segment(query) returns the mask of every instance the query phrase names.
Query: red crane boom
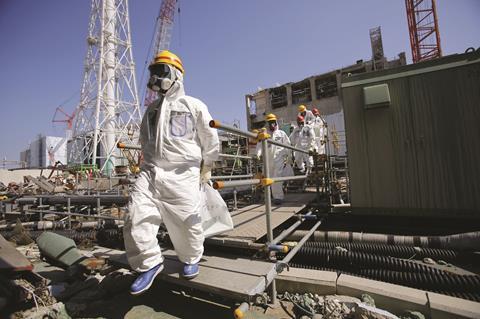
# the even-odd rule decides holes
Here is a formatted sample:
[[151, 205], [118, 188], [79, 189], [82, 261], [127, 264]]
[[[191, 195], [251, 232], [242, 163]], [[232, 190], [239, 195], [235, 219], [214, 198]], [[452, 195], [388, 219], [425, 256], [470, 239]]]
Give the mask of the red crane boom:
[[405, 0], [407, 15], [413, 63], [436, 58], [441, 57], [442, 55], [436, 10], [435, 0]]
[[[161, 4], [159, 14], [156, 21], [154, 41], [155, 41], [151, 51], [149, 54], [147, 62], [148, 63], [153, 60], [156, 54], [163, 50], [167, 50], [169, 48], [171, 36], [172, 27], [173, 27], [176, 5], [177, 0], [163, 0]], [[144, 103], [145, 107], [155, 100], [157, 95], [154, 91], [151, 90], [146, 87]]]
[[[52, 123], [56, 123], [59, 122], [63, 123], [67, 123], [67, 129], [70, 130], [72, 129], [72, 126], [75, 115], [75, 110], [72, 114], [72, 115], [67, 114], [62, 108], [61, 106], [60, 106], [56, 108], [52, 121]], [[61, 119], [57, 118], [57, 114], [59, 114], [60, 113], [64, 115], [65, 116]]]

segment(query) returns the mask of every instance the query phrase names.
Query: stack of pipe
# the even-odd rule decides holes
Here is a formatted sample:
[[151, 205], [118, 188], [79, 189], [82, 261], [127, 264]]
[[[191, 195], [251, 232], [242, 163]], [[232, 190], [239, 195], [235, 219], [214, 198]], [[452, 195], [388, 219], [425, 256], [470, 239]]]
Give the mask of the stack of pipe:
[[[325, 270], [333, 270], [420, 289], [438, 292], [472, 300], [480, 301], [480, 276], [472, 274], [461, 275], [448, 271], [447, 267], [442, 268], [421, 263], [412, 259], [432, 258], [437, 260], [460, 261], [471, 264], [478, 263], [478, 256], [480, 232], [475, 232], [442, 236], [408, 236], [328, 231], [316, 231], [312, 237], [314, 241], [307, 242], [298, 252], [290, 265], [295, 267]], [[297, 231], [287, 238], [287, 240], [299, 240], [307, 231]]]

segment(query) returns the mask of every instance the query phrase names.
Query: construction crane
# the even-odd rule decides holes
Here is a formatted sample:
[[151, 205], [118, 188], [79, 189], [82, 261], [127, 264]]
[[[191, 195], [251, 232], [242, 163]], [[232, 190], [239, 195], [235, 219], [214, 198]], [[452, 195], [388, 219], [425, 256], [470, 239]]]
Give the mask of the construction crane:
[[[160, 7], [159, 13], [156, 20], [155, 31], [153, 40], [154, 45], [152, 46], [146, 61], [145, 66], [151, 61], [152, 61], [156, 54], [163, 50], [167, 50], [169, 48], [171, 37], [171, 33], [173, 26], [176, 6], [177, 4], [177, 0], [163, 0]], [[150, 90], [145, 84], [144, 106], [147, 106], [156, 99], [156, 92]]]
[[[56, 109], [52, 119], [52, 123], [66, 123], [67, 125], [67, 130], [72, 130], [73, 121], [75, 117], [75, 111], [70, 115], [65, 112], [61, 106], [58, 106]], [[58, 118], [57, 114], [63, 114], [64, 117], [62, 118]]]
[[407, 15], [413, 63], [415, 63], [440, 57], [442, 56], [438, 23], [435, 0], [405, 0]]

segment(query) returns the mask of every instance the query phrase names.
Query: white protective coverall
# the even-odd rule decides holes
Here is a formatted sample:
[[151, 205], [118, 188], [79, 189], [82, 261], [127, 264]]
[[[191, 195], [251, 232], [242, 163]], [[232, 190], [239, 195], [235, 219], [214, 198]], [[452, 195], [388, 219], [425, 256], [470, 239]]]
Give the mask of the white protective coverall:
[[179, 259], [182, 263], [191, 264], [197, 263], [202, 258], [204, 237], [200, 214], [201, 201], [200, 190], [200, 168], [201, 162], [210, 167], [217, 158], [219, 151], [219, 142], [217, 132], [208, 125], [212, 119], [205, 104], [199, 100], [185, 95], [182, 74], [177, 70], [177, 79], [164, 97], [153, 102], [146, 111], [141, 124], [140, 137], [144, 158], [141, 172], [135, 184], [125, 222], [124, 233], [125, 246], [128, 260], [133, 270], [144, 272], [164, 261], [157, 240], [157, 235], [160, 224], [164, 222]]
[[[307, 151], [312, 149], [316, 149], [315, 140], [315, 133], [311, 125], [304, 125], [302, 127], [298, 126], [295, 128], [290, 136], [290, 140], [293, 146], [300, 149]], [[305, 166], [304, 162], [308, 163], [307, 164], [307, 169], [310, 169], [313, 165], [313, 158], [307, 154], [302, 152], [295, 151], [294, 154], [296, 164], [300, 171], [305, 172]]]
[[305, 123], [307, 125], [312, 125], [315, 120], [315, 115], [310, 110], [306, 110], [305, 113], [305, 115], [302, 115], [301, 111], [297, 116], [301, 116], [300, 115], [304, 117]]
[[[292, 151], [286, 148], [275, 145], [268, 143], [269, 158], [269, 162], [270, 172], [271, 177], [282, 177], [286, 161], [289, 166], [290, 152]], [[282, 130], [278, 129], [278, 125], [277, 128], [273, 132], [267, 128], [267, 132], [272, 136], [270, 138], [277, 142], [284, 144], [290, 145], [290, 140], [287, 134]], [[272, 195], [273, 199], [284, 200], [283, 183], [279, 182], [271, 184]], [[257, 152], [257, 156], [260, 156], [262, 154], [262, 150], [261, 143], [258, 143], [256, 148]]]
[[326, 145], [326, 141], [325, 136], [327, 134], [327, 130], [324, 122], [321, 116], [315, 116], [315, 119], [312, 125], [315, 133], [316, 138], [316, 148], [318, 153], [321, 154], [325, 154]]

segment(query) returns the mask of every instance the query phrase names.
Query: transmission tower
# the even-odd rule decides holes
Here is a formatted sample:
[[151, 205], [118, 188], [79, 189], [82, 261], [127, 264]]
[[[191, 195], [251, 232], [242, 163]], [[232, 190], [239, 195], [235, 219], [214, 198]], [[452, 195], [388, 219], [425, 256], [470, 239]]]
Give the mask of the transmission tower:
[[[146, 64], [151, 62], [156, 55], [158, 53], [164, 50], [168, 50], [170, 44], [171, 36], [174, 20], [176, 6], [177, 0], [163, 0], [160, 7], [159, 13], [156, 20], [155, 31], [153, 39], [153, 46], [152, 46], [146, 61]], [[151, 90], [145, 85], [144, 106], [147, 106], [156, 99], [157, 93]]]
[[407, 15], [413, 63], [436, 58], [443, 56], [441, 50], [435, 0], [405, 0]]
[[70, 164], [96, 164], [104, 174], [111, 175], [116, 165], [127, 165], [127, 161], [121, 154], [115, 145], [120, 141], [127, 143], [137, 143], [141, 118], [135, 75], [135, 66], [132, 53], [132, 47], [129, 22], [128, 0], [92, 0], [87, 45], [84, 76], [80, 96], [80, 102], [75, 113], [76, 115], [73, 127], [73, 135], [68, 150], [68, 159]]

